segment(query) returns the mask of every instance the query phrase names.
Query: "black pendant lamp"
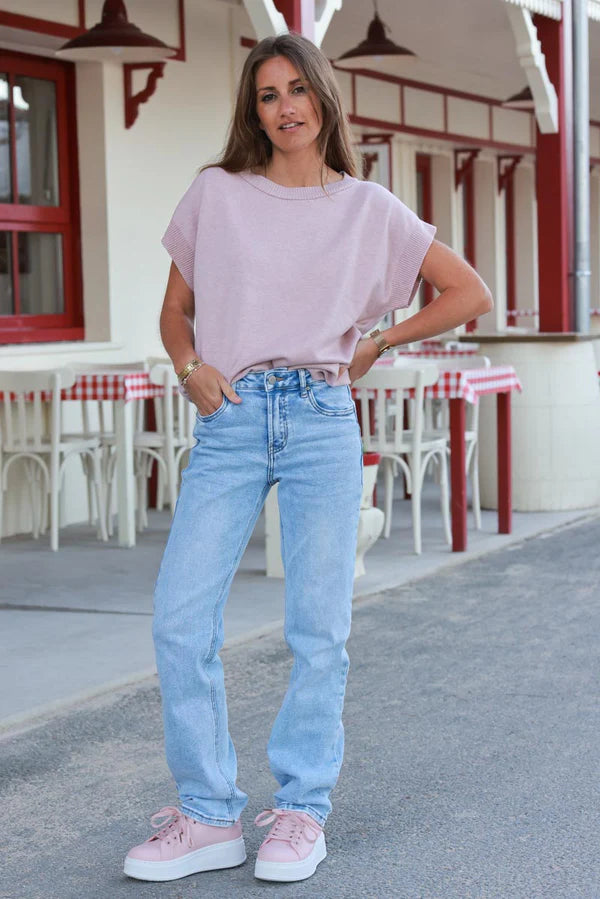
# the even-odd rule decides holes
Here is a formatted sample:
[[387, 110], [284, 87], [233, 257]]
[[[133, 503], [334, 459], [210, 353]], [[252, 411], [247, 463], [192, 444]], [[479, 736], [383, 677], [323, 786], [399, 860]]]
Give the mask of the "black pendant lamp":
[[501, 104], [503, 108], [509, 108], [525, 110], [535, 110], [535, 105], [532, 93], [530, 87], [526, 86], [524, 89], [510, 97]]
[[145, 33], [138, 27], [129, 21], [124, 0], [105, 0], [103, 7], [101, 21], [89, 30], [66, 43], [55, 52], [57, 56], [74, 61], [112, 61], [126, 63], [156, 63], [175, 55], [177, 51], [159, 39]]
[[374, 0], [374, 17], [369, 26], [366, 39], [350, 50], [344, 53], [335, 60], [336, 64], [343, 63], [343, 68], [365, 68], [372, 67], [374, 62], [379, 62], [384, 58], [393, 57], [416, 58], [416, 54], [404, 47], [399, 46], [386, 36], [385, 29], [390, 27], [379, 18], [376, 0]]

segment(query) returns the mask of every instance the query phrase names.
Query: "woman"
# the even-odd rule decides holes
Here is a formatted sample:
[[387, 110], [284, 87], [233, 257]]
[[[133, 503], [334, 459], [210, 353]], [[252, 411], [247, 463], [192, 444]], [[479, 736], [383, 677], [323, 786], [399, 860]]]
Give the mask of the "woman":
[[[361, 437], [349, 385], [368, 370], [383, 349], [444, 332], [491, 309], [490, 293], [476, 273], [448, 248], [433, 239], [435, 231], [379, 184], [359, 181], [338, 87], [328, 60], [310, 41], [292, 33], [259, 41], [245, 61], [226, 149], [219, 163], [203, 168], [177, 207], [163, 240], [172, 262], [161, 318], [161, 336], [190, 400], [197, 406], [196, 437], [155, 588], [154, 638], [163, 702], [167, 760], [178, 789], [181, 808], [167, 807], [152, 818], [158, 832], [127, 855], [124, 872], [142, 880], [173, 880], [195, 872], [238, 865], [246, 859], [240, 817], [249, 797], [236, 785], [236, 755], [228, 730], [222, 666], [218, 653], [224, 640], [222, 612], [232, 580], [270, 487], [277, 482], [285, 576], [285, 637], [294, 658], [289, 687], [267, 743], [270, 768], [279, 785], [273, 807], [254, 820], [272, 826], [258, 852], [254, 875], [265, 880], [292, 881], [310, 877], [326, 854], [323, 827], [331, 809], [329, 795], [339, 777], [344, 745], [342, 710], [349, 659], [345, 647], [350, 628], [356, 542], [362, 482]], [[364, 336], [388, 311], [410, 304], [422, 275], [441, 295], [413, 317], [372, 337]]]

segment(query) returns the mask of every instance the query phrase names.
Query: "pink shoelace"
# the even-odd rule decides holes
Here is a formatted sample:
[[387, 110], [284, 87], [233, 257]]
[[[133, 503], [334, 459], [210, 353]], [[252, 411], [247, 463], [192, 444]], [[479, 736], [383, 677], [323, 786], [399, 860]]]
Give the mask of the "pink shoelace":
[[321, 832], [321, 827], [309, 816], [303, 817], [298, 813], [291, 810], [274, 808], [264, 810], [255, 818], [254, 823], [260, 827], [275, 822], [265, 841], [278, 840], [289, 843], [297, 852], [297, 845], [303, 835], [309, 843], [315, 843]]
[[155, 840], [168, 840], [172, 838], [181, 842], [185, 839], [189, 847], [193, 849], [193, 843], [189, 827], [190, 819], [185, 816], [180, 810], [175, 807], [166, 806], [151, 816], [151, 825], [157, 832], [153, 834], [150, 839]]

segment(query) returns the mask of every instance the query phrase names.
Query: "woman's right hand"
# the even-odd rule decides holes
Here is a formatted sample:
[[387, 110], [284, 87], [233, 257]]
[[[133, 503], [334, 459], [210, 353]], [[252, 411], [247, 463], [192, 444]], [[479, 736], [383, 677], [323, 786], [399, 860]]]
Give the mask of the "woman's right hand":
[[193, 371], [188, 377], [184, 387], [190, 399], [196, 406], [200, 415], [205, 416], [210, 415], [218, 409], [223, 401], [224, 394], [233, 402], [239, 404], [242, 400], [222, 374], [215, 368], [205, 363]]

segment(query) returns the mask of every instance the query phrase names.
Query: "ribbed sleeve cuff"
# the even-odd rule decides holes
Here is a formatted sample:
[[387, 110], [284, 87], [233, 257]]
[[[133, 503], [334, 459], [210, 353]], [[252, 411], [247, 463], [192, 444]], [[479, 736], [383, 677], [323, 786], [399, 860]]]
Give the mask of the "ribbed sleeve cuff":
[[190, 289], [194, 290], [193, 278], [194, 272], [194, 249], [190, 247], [184, 236], [175, 223], [171, 221], [161, 241], [162, 244], [169, 254]]
[[[391, 285], [391, 297], [401, 301], [392, 308], [402, 308], [410, 305], [419, 287], [421, 279], [419, 274], [424, 258], [432, 243], [436, 233], [436, 226], [419, 219], [419, 226], [411, 236], [391, 275], [390, 281]], [[412, 285], [410, 292], [407, 299], [407, 285]]]

